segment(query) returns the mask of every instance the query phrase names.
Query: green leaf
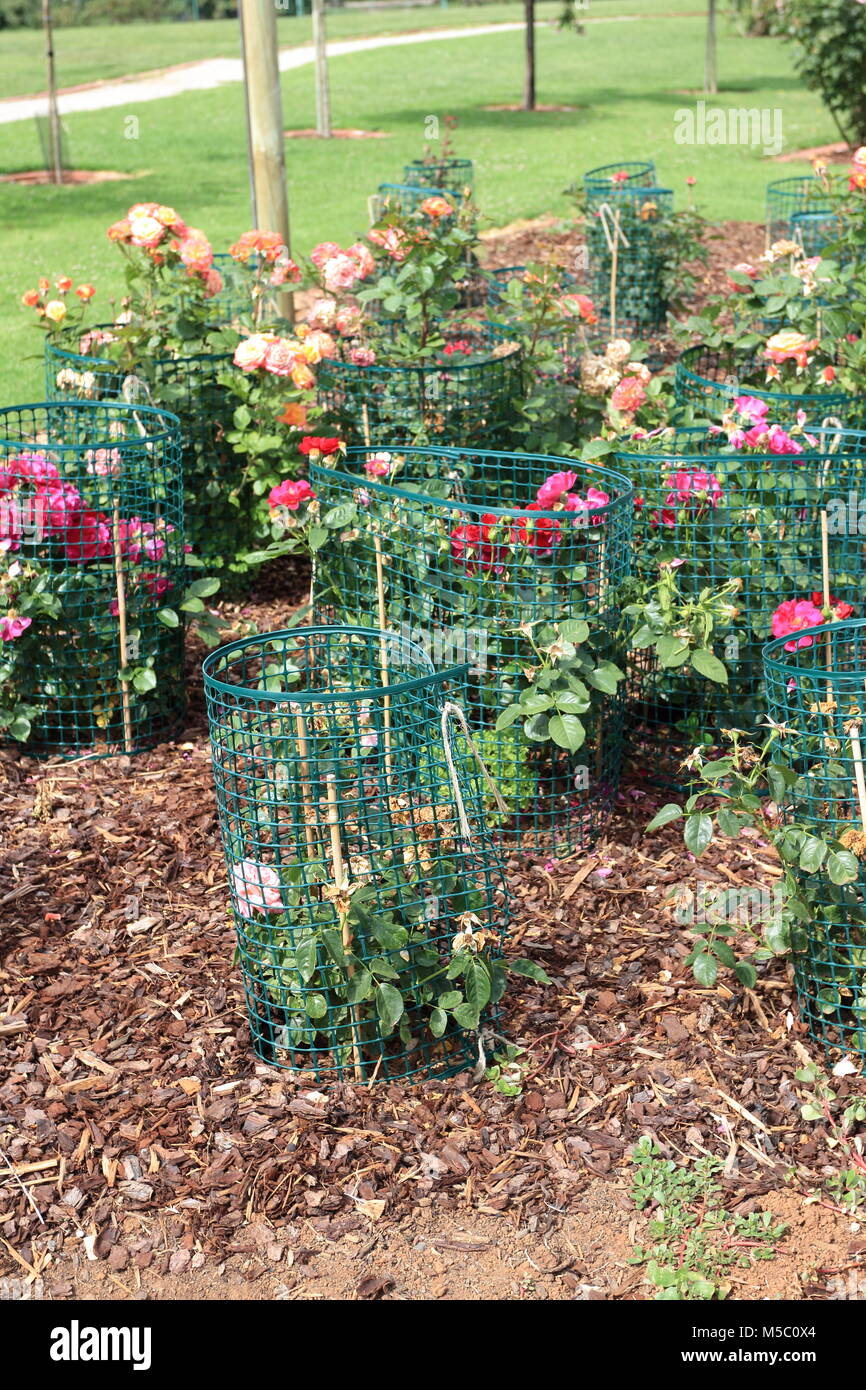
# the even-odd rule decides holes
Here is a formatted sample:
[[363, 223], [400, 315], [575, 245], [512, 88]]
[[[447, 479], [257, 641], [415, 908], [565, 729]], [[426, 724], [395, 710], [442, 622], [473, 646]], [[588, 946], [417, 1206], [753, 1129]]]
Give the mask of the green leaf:
[[208, 577], [194, 581], [188, 585], [186, 592], [194, 597], [203, 598], [208, 597], [216, 593], [220, 587], [220, 579], [213, 577]]
[[491, 992], [491, 982], [489, 970], [485, 962], [477, 957], [472, 957], [468, 963], [465, 972], [465, 987], [467, 1000], [479, 1015], [490, 1000]]
[[519, 958], [515, 960], [506, 960], [505, 964], [508, 971], [514, 974], [531, 979], [543, 984], [549, 985], [553, 984], [543, 967], [532, 961], [524, 958]]
[[156, 688], [157, 682], [157, 678], [155, 672], [151, 669], [147, 667], [138, 669], [133, 676], [132, 683], [135, 690], [141, 694], [145, 694]]
[[585, 730], [582, 722], [576, 715], [567, 714], [553, 716], [549, 721], [549, 736], [558, 746], [572, 752], [577, 752], [585, 740]]
[[529, 740], [535, 742], [546, 742], [550, 736], [549, 729], [549, 720], [547, 716], [539, 714], [525, 720], [523, 725], [525, 737]]
[[843, 885], [854, 882], [858, 879], [859, 873], [858, 861], [855, 855], [846, 849], [839, 851], [831, 851], [827, 860], [827, 868], [831, 881], [837, 885]]
[[20, 715], [14, 718], [10, 723], [8, 727], [8, 731], [11, 737], [17, 741], [24, 742], [29, 738], [31, 731], [31, 721], [24, 716]]
[[713, 823], [711, 817], [703, 813], [697, 813], [692, 815], [687, 819], [684, 830], [684, 841], [687, 849], [698, 858], [702, 855], [712, 840], [713, 834]]
[[694, 960], [692, 964], [692, 971], [695, 979], [702, 987], [711, 988], [716, 984], [718, 973], [718, 962], [714, 956], [703, 951]]
[[561, 637], [577, 646], [585, 643], [589, 635], [589, 626], [585, 621], [572, 619], [562, 622], [557, 625]]
[[480, 1022], [478, 1013], [469, 1002], [465, 1002], [455, 1007], [451, 1012], [456, 1022], [463, 1028], [473, 1031], [477, 1031]]
[[525, 717], [525, 713], [520, 703], [516, 701], [508, 706], [498, 715], [495, 726], [496, 731], [500, 731], [510, 727], [520, 719]]
[[670, 823], [682, 817], [683, 813], [681, 807], [673, 803], [668, 803], [658, 811], [646, 827], [645, 833], [649, 833]]
[[754, 989], [757, 982], [757, 974], [753, 964], [747, 960], [739, 960], [734, 967], [734, 972], [736, 976], [745, 987], [749, 989]]
[[376, 1007], [383, 1035], [388, 1037], [404, 1013], [404, 1003], [402, 995], [394, 986], [386, 983], [381, 983], [376, 987], [375, 996]]
[[295, 952], [295, 964], [304, 983], [308, 983], [316, 972], [317, 966], [317, 946], [315, 938], [310, 937], [299, 944]]
[[428, 1025], [431, 1033], [435, 1037], [440, 1037], [444, 1034], [447, 1024], [447, 1015], [443, 1008], [439, 1007], [434, 1007], [431, 1011]]
[[691, 653], [690, 662], [692, 668], [707, 679], [716, 683], [723, 684], [728, 684], [728, 675], [726, 667], [713, 653], [706, 649], [701, 648]]
[[659, 662], [662, 667], [674, 667], [684, 664], [689, 654], [689, 645], [681, 640], [664, 633], [655, 644]]
[[326, 1016], [328, 1009], [327, 1001], [324, 995], [318, 992], [314, 992], [304, 995], [304, 1006], [308, 1017], [315, 1020]]
[[169, 628], [175, 629], [179, 626], [180, 620], [176, 611], [169, 608], [158, 609], [157, 617], [159, 621]]
[[801, 846], [799, 857], [799, 867], [804, 871], [810, 873], [816, 872], [822, 865], [827, 853], [827, 847], [824, 841], [814, 836], [805, 836]]
[[374, 982], [373, 977], [364, 966], [355, 966], [354, 974], [349, 978], [346, 993], [346, 999], [349, 1004], [358, 1004], [368, 999], [372, 992]]

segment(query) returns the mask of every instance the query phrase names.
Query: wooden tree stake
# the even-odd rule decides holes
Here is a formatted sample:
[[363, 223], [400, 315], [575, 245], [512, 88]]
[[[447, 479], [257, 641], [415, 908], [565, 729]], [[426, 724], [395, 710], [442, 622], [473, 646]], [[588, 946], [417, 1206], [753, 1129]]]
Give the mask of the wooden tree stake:
[[314, 811], [309, 774], [309, 749], [307, 731], [303, 714], [299, 712], [296, 716], [297, 743], [301, 761], [299, 765], [301, 787], [303, 799], [303, 813], [305, 837], [309, 859], [316, 860], [316, 848], [313, 827]]
[[[339, 828], [339, 811], [334, 774], [328, 774], [325, 779], [328, 806], [327, 818], [330, 834], [333, 879], [335, 888], [340, 895], [346, 893], [349, 885], [344, 863]], [[358, 1018], [355, 1006], [351, 1006], [350, 1011], [354, 1076], [356, 1081], [361, 1082], [365, 1079], [357, 1034]], [[344, 911], [338, 907], [343, 949], [348, 954], [352, 953], [353, 943], [348, 909]], [[354, 976], [354, 967], [350, 962], [346, 967], [349, 980]]]
[[[126, 615], [126, 600], [120, 534], [120, 507], [119, 500], [115, 500], [113, 522], [113, 551], [118, 611], [119, 643], [122, 670], [126, 668], [129, 659], [128, 651]], [[126, 680], [121, 678], [121, 691], [124, 740], [124, 750], [127, 754], [132, 751], [132, 731], [129, 684]]]
[[[387, 626], [387, 618], [384, 588], [384, 569], [381, 539], [378, 532], [374, 532], [375, 565], [376, 569], [377, 603], [379, 628], [382, 635], [380, 645], [380, 667], [382, 686], [387, 689], [390, 683], [386, 632]], [[391, 696], [386, 694], [383, 701], [383, 730], [384, 734], [386, 778], [390, 778], [393, 766], [391, 732]], [[365, 402], [362, 407], [362, 416], [365, 447], [370, 448], [370, 433], [368, 407]]]

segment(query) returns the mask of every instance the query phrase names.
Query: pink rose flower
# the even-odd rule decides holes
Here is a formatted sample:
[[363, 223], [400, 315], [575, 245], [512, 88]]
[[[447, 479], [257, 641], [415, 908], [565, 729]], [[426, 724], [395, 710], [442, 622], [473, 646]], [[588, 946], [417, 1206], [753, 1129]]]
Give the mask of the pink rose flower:
[[743, 395], [736, 398], [734, 402], [734, 409], [740, 414], [755, 423], [762, 423], [768, 413], [769, 405], [767, 401], [748, 395]]
[[[774, 637], [781, 638], [806, 628], [820, 625], [824, 622], [822, 610], [809, 600], [796, 600], [792, 599], [782, 602], [771, 617], [771, 630]], [[810, 647], [813, 641], [812, 637], [801, 637], [785, 643], [785, 650], [792, 652], [800, 648]]]
[[366, 279], [375, 269], [375, 261], [367, 246], [359, 241], [350, 246], [346, 253], [354, 262], [358, 280]]
[[264, 366], [269, 350], [278, 339], [273, 334], [254, 334], [239, 344], [235, 351], [233, 361], [243, 371], [250, 372]]
[[7, 642], [20, 636], [32, 623], [32, 619], [28, 617], [4, 615], [0, 620], [0, 641]]
[[278, 338], [269, 345], [263, 366], [269, 374], [283, 377], [291, 376], [293, 369], [296, 365], [299, 357], [298, 344], [283, 338]]
[[315, 247], [310, 254], [310, 259], [317, 268], [321, 270], [325, 263], [334, 256], [342, 253], [341, 249], [335, 242], [322, 242]]
[[331, 331], [335, 325], [339, 327], [336, 300], [321, 298], [314, 302], [307, 316], [307, 322], [312, 329], [316, 330]]
[[577, 480], [577, 474], [573, 472], [558, 472], [549, 476], [537, 490], [536, 500], [545, 509], [551, 509], [561, 496], [572, 488]]
[[342, 252], [326, 261], [322, 267], [322, 275], [325, 288], [331, 293], [350, 290], [358, 280], [357, 266], [354, 260], [346, 254]]
[[611, 405], [614, 410], [624, 414], [633, 414], [646, 402], [646, 392], [640, 380], [632, 376], [625, 376], [615, 387], [611, 397]]
[[317, 497], [314, 491], [305, 479], [295, 480], [286, 480], [270, 491], [269, 498], [269, 504], [272, 511], [282, 506], [291, 511], [297, 511], [302, 502], [311, 502]]
[[231, 884], [240, 909], [246, 916], [258, 911], [263, 914], [282, 911], [283, 907], [280, 878], [274, 869], [251, 860], [244, 860], [231, 869]]
[[179, 249], [180, 259], [191, 275], [205, 276], [210, 269], [213, 261], [213, 252], [210, 244], [203, 232], [194, 228], [190, 228], [185, 238], [181, 241]]

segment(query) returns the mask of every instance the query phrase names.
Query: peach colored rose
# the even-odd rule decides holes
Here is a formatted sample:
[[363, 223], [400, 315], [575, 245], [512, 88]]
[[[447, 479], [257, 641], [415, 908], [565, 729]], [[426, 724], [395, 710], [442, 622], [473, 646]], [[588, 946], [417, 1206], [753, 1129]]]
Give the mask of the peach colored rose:
[[45, 305], [45, 316], [55, 323], [60, 323], [66, 317], [67, 311], [66, 306], [62, 301], [52, 300]]
[[323, 359], [333, 357], [336, 352], [336, 345], [333, 338], [327, 333], [323, 331], [314, 331], [305, 338], [303, 345], [303, 355], [310, 364], [315, 365]]
[[130, 217], [130, 238], [133, 245], [145, 249], [152, 249], [159, 245], [165, 234], [165, 228], [155, 217], [149, 216]]
[[233, 357], [234, 364], [246, 372], [254, 371], [264, 366], [269, 350], [278, 340], [275, 335], [265, 334], [255, 334], [238, 344]]

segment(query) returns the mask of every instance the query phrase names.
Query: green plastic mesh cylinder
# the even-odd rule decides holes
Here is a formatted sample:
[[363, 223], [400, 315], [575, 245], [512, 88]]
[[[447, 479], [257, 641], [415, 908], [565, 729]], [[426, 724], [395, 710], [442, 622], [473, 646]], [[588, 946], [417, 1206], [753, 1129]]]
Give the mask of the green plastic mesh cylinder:
[[[597, 660], [616, 662], [614, 592], [629, 566], [634, 494], [623, 475], [576, 460], [480, 451], [420, 447], [410, 450], [352, 449], [336, 470], [313, 463], [309, 476], [325, 516], [337, 507], [346, 529], [317, 554], [314, 598], [317, 612], [351, 624], [383, 623], [424, 646], [437, 662], [467, 660], [462, 696], [481, 754], [508, 809], [488, 799], [488, 816], [502, 845], [560, 853], [591, 844], [604, 827], [617, 794], [622, 756], [624, 699], [615, 692], [604, 696], [579, 684], [585, 695], [567, 705], [579, 714], [586, 736], [573, 750], [534, 720], [530, 739], [523, 720], [496, 730], [497, 718], [527, 687], [527, 673], [539, 662], [533, 644], [557, 642], [556, 623], [586, 619]], [[583, 513], [541, 509], [534, 500], [541, 483], [562, 470], [572, 476], [571, 490], [587, 499]], [[537, 709], [559, 710], [559, 677], [551, 698], [542, 697]], [[381, 602], [376, 579], [381, 556]]]
[[684, 351], [677, 360], [674, 381], [674, 393], [677, 406], [690, 407], [697, 414], [713, 419], [730, 410], [739, 395], [746, 394], [769, 403], [773, 419], [784, 422], [794, 422], [798, 411], [803, 410], [810, 421], [818, 422], [833, 416], [845, 427], [857, 429], [866, 425], [866, 398], [839, 391], [797, 393], [765, 390], [750, 383], [765, 379], [765, 364], [758, 354], [728, 353], [699, 344]]
[[820, 180], [813, 176], [798, 176], [774, 181], [768, 184], [766, 194], [766, 223], [768, 244], [781, 240], [794, 240], [792, 219], [800, 213], [818, 213], [829, 215], [832, 211], [827, 198], [827, 194]]
[[158, 616], [181, 600], [184, 582], [184, 524], [179, 421], [165, 411], [94, 402], [51, 402], [0, 409], [0, 541], [14, 570], [1, 581], [8, 612], [30, 615], [29, 626], [0, 650], [0, 696], [20, 707], [31, 728], [26, 748], [32, 756], [104, 756], [148, 749], [178, 730], [184, 718], [183, 625], [175, 616], [171, 627]]
[[467, 931], [493, 958], [494, 1006], [505, 978], [499, 959], [507, 911], [504, 880], [483, 819], [479, 770], [447, 698], [461, 671], [436, 671], [424, 651], [397, 635], [367, 628], [305, 627], [236, 641], [210, 654], [203, 665], [218, 809], [253, 1045], [262, 1060], [325, 1080], [384, 1081], [450, 1075], [478, 1061], [478, 1037], [451, 1013], [461, 986], [448, 968]]
[[864, 768], [866, 734], [866, 620], [862, 619], [808, 628], [765, 645], [763, 656], [770, 717], [781, 727], [777, 748], [800, 775], [792, 790], [793, 815], [797, 822], [826, 833], [828, 829], [859, 862], [857, 879], [839, 884], [829, 856], [816, 872], [797, 871], [799, 896], [807, 908], [807, 920], [797, 923], [792, 934], [796, 984], [801, 1013], [812, 1037], [827, 1049], [837, 1046], [866, 1059], [866, 788]]
[[666, 325], [668, 299], [665, 281], [667, 255], [665, 225], [673, 209], [673, 194], [670, 189], [625, 183], [601, 191], [592, 190], [587, 193], [586, 245], [588, 254], [590, 293], [601, 323], [612, 337], [638, 337], [661, 333]]
[[653, 186], [656, 182], [656, 173], [654, 161], [628, 161], [618, 164], [608, 164], [591, 169], [583, 175], [583, 185], [586, 194], [604, 194], [623, 186]]
[[[806, 257], [821, 256], [827, 249], [841, 234], [842, 229], [838, 217], [830, 210], [822, 211], [805, 211], [793, 213], [791, 220], [791, 238], [802, 246]], [[848, 256], [838, 257], [834, 252], [834, 259], [848, 260]]]
[[462, 345], [451, 351], [450, 346], [428, 365], [388, 365], [380, 360], [367, 367], [333, 358], [323, 360], [318, 367], [318, 401], [344, 438], [352, 442], [364, 441], [369, 426], [370, 437], [387, 439], [394, 443], [422, 440], [445, 444], [460, 440], [496, 445], [508, 443], [514, 422], [514, 404], [523, 394], [523, 350], [514, 340], [497, 341], [489, 334], [461, 328], [455, 342]]
[[640, 502], [634, 538], [635, 572], [651, 581], [658, 577], [659, 564], [679, 558], [678, 583], [683, 594], [696, 597], [705, 586], [715, 590], [734, 579], [741, 587], [730, 599], [737, 611], [731, 623], [718, 628], [713, 649], [728, 671], [727, 686], [659, 667], [649, 650], [630, 656], [629, 687], [633, 748], [648, 755], [656, 776], [661, 769], [660, 750], [675, 762], [697, 744], [715, 742], [721, 728], [736, 727], [755, 735], [766, 711], [761, 649], [771, 634], [771, 617], [783, 602], [808, 599], [822, 587], [821, 512], [827, 510], [833, 598], [860, 606], [866, 572], [866, 546], [858, 533], [847, 526], [851, 494], [862, 493], [866, 476], [866, 436], [853, 432], [816, 432], [817, 446], [797, 456], [720, 451], [718, 437], [701, 429], [677, 429], [643, 452], [617, 451], [614, 465], [632, 481]]
[[440, 189], [461, 196], [471, 193], [474, 183], [474, 166], [472, 160], [454, 157], [433, 161], [415, 160], [404, 166], [403, 175], [403, 185]]
[[[384, 183], [379, 185], [375, 199], [375, 214], [377, 220], [389, 212], [409, 216], [416, 215], [423, 216], [422, 204], [432, 197], [445, 198], [454, 210], [455, 216], [461, 201], [460, 196], [443, 187], [433, 187], [408, 184]], [[444, 218], [429, 219], [432, 229], [438, 226], [446, 227], [451, 225], [453, 218], [446, 215]]]
[[45, 342], [46, 393], [49, 399], [138, 400], [172, 412], [181, 422], [189, 540], [201, 557], [220, 559], [232, 558], [231, 543], [243, 537], [237, 548], [249, 548], [253, 541], [251, 506], [234, 505], [229, 496], [240, 480], [241, 465], [224, 437], [232, 427], [235, 401], [218, 378], [232, 367], [232, 353], [200, 353], [178, 358], [157, 358], [137, 364], [132, 372], [107, 355], [99, 355], [100, 335], [112, 333], [112, 325], [101, 325], [84, 336], [91, 342], [87, 353]]

